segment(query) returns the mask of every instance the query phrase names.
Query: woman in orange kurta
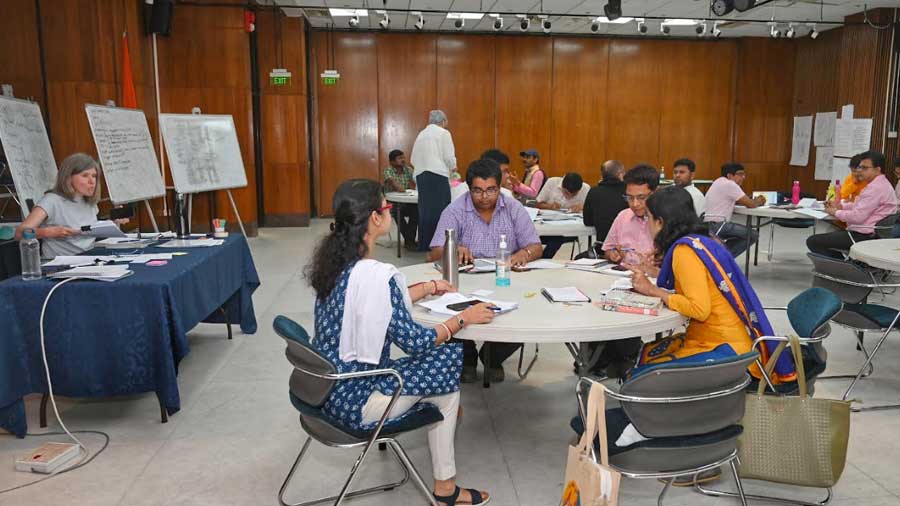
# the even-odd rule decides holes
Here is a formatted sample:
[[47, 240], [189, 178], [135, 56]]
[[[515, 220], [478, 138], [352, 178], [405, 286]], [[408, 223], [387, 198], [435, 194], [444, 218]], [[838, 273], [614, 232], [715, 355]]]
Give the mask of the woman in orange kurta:
[[[685, 334], [645, 346], [637, 369], [633, 374], [639, 374], [640, 366], [675, 360], [693, 360], [702, 361], [744, 354], [751, 350], [753, 340], [763, 335], [774, 334], [757, 296], [732, 257], [724, 247], [709, 236], [708, 230], [699, 222], [693, 210], [690, 194], [676, 186], [655, 192], [647, 201], [650, 227], [657, 255], [662, 261], [662, 267], [658, 276], [659, 287], [655, 285], [638, 269], [632, 277], [634, 289], [640, 293], [661, 298], [668, 307], [691, 319]], [[782, 354], [776, 365], [776, 381], [791, 381], [795, 375], [793, 363], [787, 354]], [[775, 345], [762, 348], [764, 363]]]

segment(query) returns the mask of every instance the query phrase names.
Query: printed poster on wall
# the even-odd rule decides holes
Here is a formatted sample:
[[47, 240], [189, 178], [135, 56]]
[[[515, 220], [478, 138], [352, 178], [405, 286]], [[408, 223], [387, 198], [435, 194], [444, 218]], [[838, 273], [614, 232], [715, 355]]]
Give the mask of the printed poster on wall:
[[790, 165], [797, 166], [806, 166], [809, 161], [809, 155], [812, 132], [812, 116], [803, 116], [801, 117], [794, 117], [792, 147], [792, 152]]
[[837, 112], [826, 112], [822, 113], [817, 113], [815, 119], [814, 144], [816, 146], [832, 146], [834, 142], [834, 132], [837, 116]]
[[815, 172], [814, 176], [815, 180], [831, 180], [833, 175], [833, 154], [834, 150], [832, 146], [821, 146], [816, 148]]

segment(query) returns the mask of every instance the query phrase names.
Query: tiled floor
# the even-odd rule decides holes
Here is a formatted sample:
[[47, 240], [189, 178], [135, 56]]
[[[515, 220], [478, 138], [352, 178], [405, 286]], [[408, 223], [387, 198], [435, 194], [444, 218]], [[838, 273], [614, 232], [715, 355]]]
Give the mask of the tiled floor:
[[[316, 221], [309, 229], [263, 229], [251, 244], [263, 284], [254, 296], [260, 331], [251, 337], [238, 334], [229, 342], [220, 326], [202, 325], [190, 332], [191, 354], [181, 363], [179, 380], [183, 410], [160, 425], [156, 398], [152, 394], [112, 400], [60, 400], [61, 413], [69, 428], [101, 430], [111, 434], [110, 448], [87, 467], [31, 487], [0, 496], [0, 505], [242, 505], [273, 504], [279, 487], [304, 438], [286, 394], [289, 369], [281, 341], [271, 330], [271, 320], [280, 313], [311, 326], [312, 296], [301, 275], [317, 238], [327, 230], [327, 221]], [[456, 438], [459, 479], [462, 484], [491, 490], [496, 505], [558, 505], [570, 432], [567, 421], [574, 413], [572, 360], [562, 346], [543, 346], [537, 365], [526, 381], [511, 380], [486, 390], [474, 385], [463, 386], [464, 417]], [[854, 414], [847, 468], [835, 491], [834, 505], [900, 505], [900, 410]], [[752, 272], [751, 280], [766, 305], [784, 305], [791, 297], [810, 285], [810, 265], [804, 254], [805, 231], [777, 229], [774, 262], [762, 261]], [[335, 492], [356, 454], [315, 445], [290, 491], [295, 500]], [[878, 355], [876, 375], [860, 384], [854, 395], [869, 404], [899, 401], [900, 385], [900, 344], [894, 336]], [[0, 489], [33, 480], [36, 475], [14, 472], [12, 458], [48, 438], [1, 436], [0, 447]], [[849, 332], [837, 328], [828, 342], [830, 373], [853, 373], [862, 361]], [[661, 485], [655, 481], [624, 480], [620, 505], [654, 505]], [[398, 490], [349, 504], [425, 505], [425, 501], [410, 485]], [[383, 454], [374, 454], [361, 474], [361, 484], [396, 475], [396, 466]], [[424, 476], [430, 477], [430, 462], [423, 432], [404, 437], [403, 443]], [[667, 495], [667, 505], [736, 504], [732, 500], [708, 498], [679, 488]], [[398, 262], [393, 247], [379, 247], [377, 257], [404, 265], [423, 260], [421, 254], [407, 254]], [[846, 381], [820, 381], [816, 396], [839, 397]], [[38, 398], [30, 397], [27, 404], [32, 431], [37, 431]], [[758, 483], [746, 483], [748, 491], [779, 489], [791, 495], [797, 491]], [[100, 444], [99, 436], [85, 435], [85, 442], [94, 449]], [[788, 329], [784, 317], [771, 315], [776, 328]], [[887, 305], [900, 306], [899, 296], [889, 296]], [[805, 491], [812, 498], [818, 491]], [[559, 254], [568, 255], [568, 245]]]

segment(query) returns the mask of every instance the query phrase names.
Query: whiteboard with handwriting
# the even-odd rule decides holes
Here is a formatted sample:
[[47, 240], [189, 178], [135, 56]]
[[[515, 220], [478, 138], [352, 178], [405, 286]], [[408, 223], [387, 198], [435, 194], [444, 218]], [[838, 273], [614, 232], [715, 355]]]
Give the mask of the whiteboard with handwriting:
[[110, 198], [116, 204], [121, 204], [165, 196], [165, 189], [156, 154], [144, 112], [140, 110], [86, 104], [85, 109], [97, 149]]
[[160, 114], [160, 124], [175, 188], [180, 193], [195, 193], [207, 191], [244, 187], [248, 184], [232, 115]]
[[0, 96], [0, 138], [23, 209], [27, 213], [25, 201], [31, 198], [35, 203], [56, 184], [57, 166], [51, 147], [39, 106], [36, 103]]

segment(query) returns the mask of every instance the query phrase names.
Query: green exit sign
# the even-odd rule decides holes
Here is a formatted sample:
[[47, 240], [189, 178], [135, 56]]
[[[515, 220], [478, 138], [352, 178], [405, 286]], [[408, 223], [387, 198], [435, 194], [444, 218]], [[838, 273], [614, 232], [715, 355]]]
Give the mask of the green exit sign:
[[289, 86], [292, 79], [288, 76], [276, 76], [274, 77], [270, 77], [270, 84], [274, 86]]
[[329, 86], [336, 85], [340, 78], [340, 74], [335, 70], [326, 70], [320, 75], [323, 84]]
[[274, 69], [269, 73], [270, 81], [271, 86], [291, 86], [291, 79], [292, 73], [284, 69]]

